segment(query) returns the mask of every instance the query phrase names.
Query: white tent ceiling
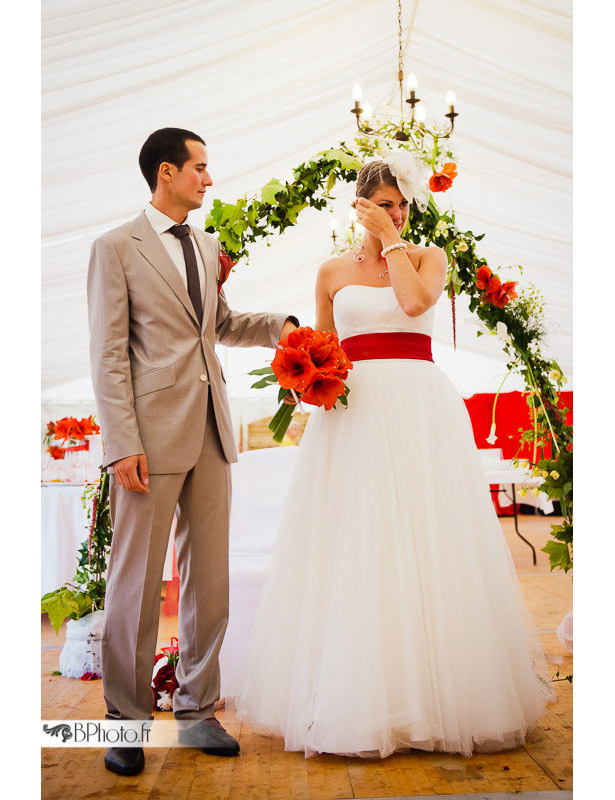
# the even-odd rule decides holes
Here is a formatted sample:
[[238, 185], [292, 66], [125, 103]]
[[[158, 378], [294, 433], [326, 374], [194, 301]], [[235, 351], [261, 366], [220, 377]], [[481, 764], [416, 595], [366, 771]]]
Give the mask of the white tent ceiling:
[[[214, 184], [194, 221], [202, 222], [215, 196], [228, 201], [256, 191], [272, 177], [287, 178], [295, 165], [354, 135], [350, 88], [358, 80], [373, 108], [396, 101], [397, 47], [397, 5], [395, 0], [173, 0], [47, 0], [43, 5], [42, 363], [44, 387], [51, 388], [89, 375], [85, 282], [90, 242], [100, 233], [135, 216], [150, 198], [136, 162], [140, 146], [151, 130], [169, 125], [194, 129], [206, 139]], [[523, 264], [521, 283], [534, 282], [544, 293], [550, 334], [545, 349], [570, 375], [572, 367], [572, 174], [572, 5], [570, 0], [405, 0], [403, 4], [405, 71], [418, 75], [420, 95], [437, 122], [443, 121], [445, 90], [456, 91], [459, 116], [454, 144], [459, 171], [454, 189], [436, 199], [454, 205], [461, 228], [487, 234], [479, 249], [493, 267]], [[328, 216], [307, 211], [297, 227], [281, 237], [254, 247], [250, 265], [239, 265], [227, 284], [227, 297], [237, 309], [296, 312], [305, 324], [313, 322], [313, 286], [317, 267], [330, 253]], [[491, 371], [499, 350], [493, 338], [477, 338], [470, 327], [459, 323], [457, 360], [468, 354], [473, 366], [482, 359]], [[434, 338], [444, 352], [451, 341], [450, 311], [444, 297], [439, 307]], [[338, 193], [336, 212], [341, 224], [352, 195], [345, 185]]]

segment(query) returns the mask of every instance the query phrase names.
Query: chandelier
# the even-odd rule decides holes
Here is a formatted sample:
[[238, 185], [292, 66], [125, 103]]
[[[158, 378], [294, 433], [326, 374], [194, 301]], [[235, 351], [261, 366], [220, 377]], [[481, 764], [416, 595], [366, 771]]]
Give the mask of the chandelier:
[[[350, 111], [355, 115], [357, 127], [360, 132], [370, 136], [384, 136], [408, 142], [418, 149], [422, 148], [425, 136], [430, 136], [435, 146], [440, 139], [447, 139], [454, 131], [455, 118], [460, 115], [455, 111], [455, 94], [449, 90], [446, 94], [446, 102], [449, 112], [444, 116], [450, 121], [445, 129], [429, 128], [426, 123], [426, 115], [423, 107], [417, 107], [421, 101], [417, 94], [418, 82], [414, 72], [409, 75], [406, 83], [407, 97], [404, 97], [404, 81], [402, 41], [403, 33], [401, 11], [401, 0], [398, 0], [398, 72], [400, 111], [399, 123], [390, 120], [380, 123], [373, 122], [374, 127], [370, 124], [372, 120], [372, 111], [367, 103], [362, 108], [362, 88], [357, 82], [352, 91], [354, 106]], [[404, 116], [404, 104], [410, 104], [410, 113], [408, 117]]]

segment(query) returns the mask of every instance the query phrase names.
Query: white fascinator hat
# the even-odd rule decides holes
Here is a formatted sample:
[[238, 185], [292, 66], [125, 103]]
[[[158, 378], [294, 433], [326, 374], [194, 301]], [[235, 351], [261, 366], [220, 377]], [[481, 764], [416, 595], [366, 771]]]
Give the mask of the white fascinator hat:
[[407, 150], [399, 149], [382, 148], [381, 157], [396, 180], [400, 191], [409, 202], [414, 201], [421, 212], [425, 211], [428, 204], [430, 192], [429, 185], [430, 171], [428, 167]]

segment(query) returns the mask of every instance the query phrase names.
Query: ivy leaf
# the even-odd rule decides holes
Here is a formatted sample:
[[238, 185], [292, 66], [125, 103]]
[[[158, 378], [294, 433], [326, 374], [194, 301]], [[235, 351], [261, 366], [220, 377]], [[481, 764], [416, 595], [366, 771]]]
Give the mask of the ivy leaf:
[[64, 588], [56, 591], [44, 596], [41, 601], [41, 613], [47, 613], [50, 621], [57, 635], [64, 620], [71, 615], [78, 609], [78, 605], [73, 599], [74, 593]]
[[298, 214], [305, 208], [306, 208], [308, 204], [307, 202], [303, 202], [287, 209], [287, 222], [290, 224], [296, 224]]
[[276, 179], [271, 179], [266, 185], [262, 187], [261, 192], [262, 199], [264, 203], [275, 204], [276, 200], [276, 194], [286, 192], [286, 187]]
[[336, 176], [333, 170], [329, 175], [327, 181], [326, 188], [325, 192], [329, 196], [331, 191], [335, 185], [336, 181]]
[[568, 545], [564, 542], [550, 541], [541, 550], [549, 555], [550, 565], [551, 572], [552, 571], [557, 568], [561, 569], [565, 572], [572, 568], [572, 563], [570, 556]]
[[231, 227], [233, 232], [239, 236], [247, 229], [248, 225], [247, 219], [243, 218], [233, 223]]
[[341, 149], [330, 149], [317, 154], [323, 157], [324, 160], [333, 161], [338, 161], [342, 169], [347, 170], [360, 170], [363, 165], [361, 161], [356, 157]]

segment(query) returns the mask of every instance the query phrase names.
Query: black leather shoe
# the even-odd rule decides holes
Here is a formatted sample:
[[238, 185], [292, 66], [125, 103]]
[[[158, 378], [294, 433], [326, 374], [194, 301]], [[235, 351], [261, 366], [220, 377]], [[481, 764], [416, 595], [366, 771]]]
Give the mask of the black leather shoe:
[[136, 747], [132, 748], [108, 748], [105, 758], [105, 768], [121, 775], [135, 775], [141, 772], [144, 767], [144, 755], [143, 748]]
[[238, 742], [229, 734], [225, 730], [216, 718], [212, 717], [202, 721], [187, 730], [179, 730], [178, 735], [178, 743], [202, 749], [207, 754], [222, 756], [237, 756], [240, 750]]

